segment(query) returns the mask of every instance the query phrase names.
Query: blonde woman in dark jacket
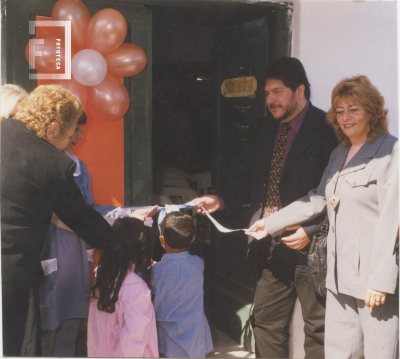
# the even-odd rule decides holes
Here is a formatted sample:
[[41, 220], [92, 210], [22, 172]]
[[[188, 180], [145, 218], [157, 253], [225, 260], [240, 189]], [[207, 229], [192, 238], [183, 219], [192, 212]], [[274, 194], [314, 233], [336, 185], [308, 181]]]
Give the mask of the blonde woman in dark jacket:
[[78, 99], [70, 92], [57, 85], [45, 85], [37, 88], [19, 104], [15, 118], [9, 118], [1, 121], [1, 144], [2, 156], [1, 179], [1, 221], [3, 333], [3, 354], [9, 356], [40, 356], [40, 323], [38, 283], [43, 275], [40, 259], [40, 254], [53, 212], [66, 224], [96, 249], [111, 236], [111, 228], [99, 213], [86, 203], [73, 178], [76, 165], [62, 150], [66, 147], [83, 109]]

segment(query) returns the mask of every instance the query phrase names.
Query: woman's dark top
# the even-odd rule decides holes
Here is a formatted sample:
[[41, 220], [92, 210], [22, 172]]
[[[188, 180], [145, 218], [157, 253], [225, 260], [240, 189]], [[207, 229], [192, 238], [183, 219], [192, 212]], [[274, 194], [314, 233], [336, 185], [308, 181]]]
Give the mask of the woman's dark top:
[[1, 239], [2, 261], [3, 337], [3, 354], [14, 356], [40, 356], [40, 320], [38, 283], [43, 275], [40, 259], [40, 254], [53, 212], [69, 227], [92, 246], [98, 248], [111, 237], [111, 228], [107, 222], [99, 213], [86, 203], [73, 178], [76, 164], [69, 157], [45, 140], [39, 137], [32, 131], [28, 130], [25, 123], [9, 118], [1, 121]]

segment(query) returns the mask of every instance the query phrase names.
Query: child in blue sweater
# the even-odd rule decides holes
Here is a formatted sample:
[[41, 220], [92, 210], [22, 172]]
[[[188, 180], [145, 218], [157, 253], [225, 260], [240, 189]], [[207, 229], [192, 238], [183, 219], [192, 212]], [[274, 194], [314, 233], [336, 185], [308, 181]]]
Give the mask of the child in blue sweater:
[[153, 264], [152, 268], [153, 302], [156, 318], [160, 356], [186, 358], [202, 358], [213, 349], [211, 335], [208, 323], [204, 313], [203, 288], [204, 277], [203, 279], [204, 263], [200, 257], [188, 253], [187, 248], [194, 239], [195, 227], [191, 216], [177, 212], [170, 212], [165, 218], [162, 225], [160, 240], [166, 252], [160, 262]]

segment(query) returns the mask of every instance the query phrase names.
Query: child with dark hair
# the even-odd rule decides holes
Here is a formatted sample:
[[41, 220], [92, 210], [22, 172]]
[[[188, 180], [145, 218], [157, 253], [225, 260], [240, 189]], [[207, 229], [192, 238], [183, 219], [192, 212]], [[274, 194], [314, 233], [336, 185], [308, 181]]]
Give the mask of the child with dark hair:
[[[158, 357], [157, 335], [154, 310], [151, 300], [150, 282], [151, 274], [150, 258], [151, 246], [147, 238], [146, 231], [142, 220], [135, 218], [118, 218], [114, 223], [112, 230], [114, 236], [102, 253], [97, 271], [96, 283], [91, 288], [91, 299], [88, 323], [88, 357]], [[142, 279], [134, 272], [141, 273]]]
[[211, 335], [208, 323], [204, 313], [203, 294], [203, 279], [204, 263], [200, 257], [188, 253], [187, 248], [194, 239], [195, 235], [195, 227], [192, 217], [178, 212], [172, 212], [167, 214], [162, 224], [160, 240], [166, 252], [159, 263], [152, 264], [153, 303], [156, 315], [159, 351], [160, 357], [201, 358], [213, 349]]

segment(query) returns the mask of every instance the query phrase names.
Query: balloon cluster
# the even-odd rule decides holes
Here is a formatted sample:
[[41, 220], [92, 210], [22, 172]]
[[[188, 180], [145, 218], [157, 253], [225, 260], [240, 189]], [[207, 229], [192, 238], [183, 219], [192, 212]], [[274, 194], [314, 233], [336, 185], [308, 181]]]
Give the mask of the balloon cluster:
[[[98, 12], [91, 18], [89, 11], [81, 0], [59, 0], [52, 9], [52, 20], [57, 21], [67, 20], [71, 21], [71, 64], [72, 78], [68, 80], [52, 79], [45, 82], [60, 85], [74, 93], [80, 100], [85, 108], [88, 102], [91, 108], [99, 117], [110, 120], [120, 119], [125, 114], [129, 107], [129, 96], [124, 84], [116, 77], [130, 77], [139, 74], [145, 67], [147, 63], [147, 56], [141, 48], [133, 44], [123, 42], [127, 32], [127, 26], [124, 16], [119, 12], [113, 9], [104, 9]], [[60, 35], [43, 35], [37, 36], [33, 39], [40, 39], [41, 44], [35, 44], [35, 52], [41, 51], [41, 56], [36, 56], [34, 64], [30, 63], [38, 72], [49, 73], [65, 73], [65, 57], [64, 28], [56, 27]], [[25, 56], [29, 63], [29, 42], [25, 49]]]

